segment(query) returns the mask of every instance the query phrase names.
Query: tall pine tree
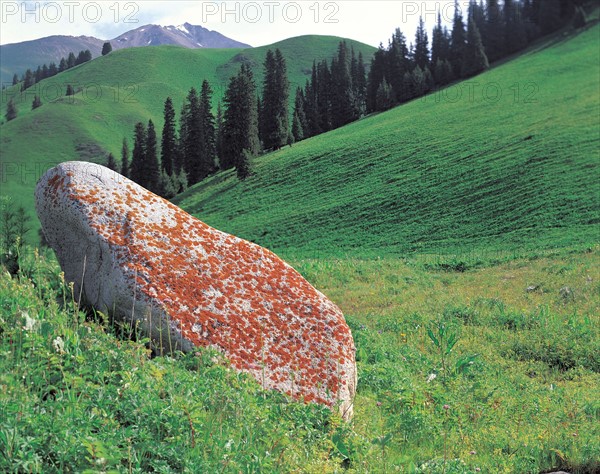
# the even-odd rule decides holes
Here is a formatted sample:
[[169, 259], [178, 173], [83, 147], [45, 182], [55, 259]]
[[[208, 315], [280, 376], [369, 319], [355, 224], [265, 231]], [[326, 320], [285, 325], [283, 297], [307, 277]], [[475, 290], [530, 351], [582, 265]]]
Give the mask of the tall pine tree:
[[419, 22], [416, 33], [415, 39], [414, 60], [415, 64], [423, 70], [429, 67], [429, 52], [428, 37], [424, 22], [421, 16]]
[[144, 162], [145, 187], [152, 192], [156, 193], [160, 193], [159, 185], [160, 181], [160, 169], [158, 160], [157, 145], [157, 138], [155, 128], [152, 120], [149, 120], [147, 129]]
[[489, 67], [487, 56], [486, 56], [479, 31], [472, 16], [468, 20], [467, 42], [463, 59], [462, 64], [461, 76], [465, 78], [471, 77], [483, 71]]
[[264, 66], [265, 73], [264, 75], [262, 100], [260, 110], [260, 137], [263, 143], [265, 149], [278, 149], [286, 144], [289, 133], [289, 114], [288, 110], [289, 94], [289, 81], [287, 75], [287, 68], [285, 60], [280, 50], [276, 48], [275, 52], [268, 50], [266, 56]]
[[138, 122], [135, 126], [134, 137], [134, 144], [130, 169], [130, 179], [132, 180], [141, 186], [147, 187], [145, 168], [145, 160], [147, 136], [146, 135], [146, 128], [142, 122]]
[[294, 110], [293, 117], [292, 132], [295, 142], [301, 141], [305, 138], [305, 134], [308, 127], [305, 111], [305, 99], [304, 94], [302, 88], [298, 87], [296, 92]]
[[462, 70], [462, 63], [465, 56], [466, 40], [466, 34], [465, 27], [460, 7], [457, 0], [455, 3], [455, 9], [451, 39], [450, 55], [449, 59], [455, 76], [460, 78]]
[[123, 138], [122, 146], [121, 151], [121, 165], [120, 172], [124, 177], [129, 177], [130, 173], [129, 164], [129, 148], [128, 143], [126, 138]]
[[338, 44], [338, 53], [336, 58], [332, 61], [331, 68], [331, 128], [337, 128], [359, 118], [354, 106], [354, 98], [351, 71], [351, 57], [346, 42], [343, 41]]
[[[198, 145], [200, 149], [200, 161], [197, 165], [197, 169], [194, 177], [200, 181], [215, 172], [216, 168], [216, 143], [215, 118], [212, 112], [212, 90], [207, 80], [203, 80], [199, 102], [200, 142]], [[191, 179], [190, 184], [196, 183]]]
[[224, 102], [226, 106], [223, 123], [223, 156], [221, 161], [224, 168], [235, 167], [240, 181], [245, 179], [251, 174], [250, 162], [251, 158], [257, 155], [260, 150], [260, 144], [258, 134], [258, 124], [256, 90], [252, 72], [248, 66], [243, 63], [237, 76], [231, 78], [224, 97]]
[[176, 158], [177, 148], [177, 142], [175, 120], [175, 111], [173, 105], [172, 100], [169, 96], [165, 101], [164, 106], [164, 126], [162, 131], [161, 150], [161, 166], [163, 171], [169, 176], [173, 175], [174, 166], [174, 162]]

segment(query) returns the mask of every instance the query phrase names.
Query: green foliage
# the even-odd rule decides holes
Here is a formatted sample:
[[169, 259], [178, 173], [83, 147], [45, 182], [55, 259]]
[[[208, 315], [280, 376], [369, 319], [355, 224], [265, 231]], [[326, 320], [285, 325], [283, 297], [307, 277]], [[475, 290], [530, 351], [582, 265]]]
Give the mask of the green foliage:
[[105, 42], [103, 45], [101, 54], [104, 56], [112, 52], [112, 46], [110, 42]]
[[7, 122], [14, 120], [17, 116], [17, 110], [13, 99], [10, 99], [7, 104], [5, 116]]
[[318, 406], [292, 402], [278, 393], [264, 392], [252, 378], [233, 371], [217, 352], [208, 350], [172, 358], [151, 358], [144, 339], [135, 342], [117, 339], [103, 314], [84, 314], [77, 309], [55, 263], [29, 252], [22, 265], [25, 270], [17, 280], [2, 273], [0, 277], [0, 385], [3, 394], [0, 401], [0, 472], [220, 472], [286, 472], [316, 463], [327, 468], [332, 435], [339, 431], [340, 420], [328, 410]]
[[30, 231], [30, 217], [26, 214], [25, 209], [21, 206], [18, 207], [10, 197], [6, 196], [0, 196], [0, 265], [4, 265], [9, 272], [14, 275], [19, 271], [19, 256], [25, 241], [26, 234]]
[[[3, 124], [0, 136], [0, 151], [3, 163], [10, 163], [10, 169], [28, 170], [23, 178], [20, 173], [8, 172], [2, 186], [2, 193], [11, 196], [31, 217], [35, 217], [33, 194], [37, 180], [48, 169], [63, 161], [82, 160], [104, 164], [109, 151], [119, 157], [124, 135], [128, 138], [136, 123], [152, 119], [158, 131], [163, 129], [164, 98], [171, 97], [176, 111], [180, 110], [186, 95], [192, 85], [200, 87], [202, 79], [208, 80], [214, 89], [213, 106], [221, 102], [229, 79], [238, 72], [242, 54], [257, 77], [257, 86], [262, 88], [261, 65], [267, 49], [279, 48], [286, 59], [289, 80], [293, 87], [303, 86], [310, 72], [313, 59], [331, 59], [341, 38], [330, 36], [304, 36], [283, 41], [268, 47], [259, 47], [246, 50], [234, 49], [190, 49], [165, 46], [117, 50], [68, 70], [65, 59], [60, 78], [49, 75], [40, 85], [40, 91], [50, 91], [40, 97], [45, 105], [32, 113], [31, 108], [33, 95], [20, 94], [21, 83], [2, 91], [3, 108], [12, 97], [18, 113], [18, 119]], [[363, 53], [367, 62], [375, 48], [349, 39], [348, 45]], [[84, 92], [65, 99], [64, 95], [66, 84], [77, 84]], [[81, 152], [81, 147], [94, 144], [100, 151], [89, 155]], [[44, 132], [31, 141], [31, 131], [43, 128]], [[48, 150], [61, 150], [60, 157], [48, 155]], [[40, 225], [35, 218], [32, 224], [35, 235]], [[35, 61], [44, 62], [41, 57]], [[130, 152], [134, 145], [130, 142]]]
[[[463, 273], [491, 262], [500, 262], [535, 253], [544, 255], [565, 247], [588, 248], [595, 244], [600, 213], [597, 149], [600, 132], [598, 122], [590, 119], [600, 107], [598, 97], [600, 58], [596, 42], [598, 25], [556, 44], [539, 45], [524, 56], [479, 75], [475, 85], [458, 84], [385, 113], [376, 115], [254, 160], [255, 174], [240, 187], [233, 172], [220, 173], [175, 198], [174, 202], [212, 226], [267, 247], [284, 257], [355, 256], [415, 255], [432, 268]], [[497, 98], [483, 95], [486, 84], [496, 84], [503, 93]], [[563, 101], [566, 86], [573, 92]]]

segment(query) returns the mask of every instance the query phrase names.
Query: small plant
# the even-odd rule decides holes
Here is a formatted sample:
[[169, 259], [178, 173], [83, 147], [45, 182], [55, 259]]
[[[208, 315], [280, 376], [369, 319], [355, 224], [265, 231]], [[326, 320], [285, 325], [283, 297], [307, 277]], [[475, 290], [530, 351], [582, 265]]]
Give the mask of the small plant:
[[9, 197], [3, 196], [0, 199], [0, 264], [4, 265], [11, 275], [16, 275], [20, 269], [19, 258], [24, 242], [25, 236], [30, 230], [28, 225], [31, 217], [26, 214], [25, 209], [21, 206], [17, 208], [15, 204]]
[[447, 372], [447, 366], [448, 358], [459, 339], [457, 332], [450, 328], [446, 322], [440, 319], [438, 321], [431, 324], [427, 331], [428, 336], [436, 348], [441, 360], [441, 369], [444, 382], [446, 381], [448, 373]]

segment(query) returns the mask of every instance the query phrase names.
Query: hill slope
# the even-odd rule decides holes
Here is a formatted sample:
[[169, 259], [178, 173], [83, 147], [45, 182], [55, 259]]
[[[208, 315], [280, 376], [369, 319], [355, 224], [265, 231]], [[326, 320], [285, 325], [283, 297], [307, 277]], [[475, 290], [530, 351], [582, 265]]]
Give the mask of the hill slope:
[[[2, 156], [2, 194], [11, 196], [29, 210], [33, 218], [33, 191], [38, 178], [49, 168], [60, 162], [71, 160], [105, 162], [108, 151], [119, 157], [123, 137], [127, 137], [131, 143], [135, 122], [152, 119], [160, 131], [163, 123], [163, 102], [170, 95], [178, 112], [190, 87], [194, 86], [199, 90], [203, 79], [209, 80], [215, 92], [213, 102], [215, 106], [224, 93], [228, 80], [239, 68], [241, 60], [250, 62], [259, 84], [263, 74], [262, 65], [268, 46], [246, 50], [234, 49], [188, 49], [171, 46], [159, 46], [152, 48], [133, 48], [117, 51], [84, 64], [41, 82], [22, 94], [12, 88], [3, 92], [2, 103], [6, 104], [9, 97], [14, 97], [18, 108], [18, 117], [0, 127], [0, 152]], [[290, 39], [276, 44], [287, 59], [290, 83], [303, 84], [309, 75], [313, 59], [331, 58], [335, 53], [341, 37], [311, 36]], [[368, 57], [375, 49], [362, 43], [348, 41], [353, 47]], [[44, 106], [31, 112], [31, 103], [35, 94], [40, 94]], [[72, 84], [79, 92], [73, 97], [64, 97], [67, 84]]]
[[175, 199], [176, 204], [219, 229], [253, 240], [287, 256], [348, 253], [355, 255], [417, 252], [464, 252], [473, 249], [505, 250], [586, 244], [597, 241], [600, 218], [599, 159], [599, 61], [598, 36], [600, 28], [598, 24], [577, 35], [556, 38], [487, 73], [420, 100], [295, 145], [255, 161], [255, 176], [242, 184], [230, 173], [220, 174], [200, 184]]
[[104, 40], [93, 37], [57, 35], [16, 43], [0, 45], [0, 53], [2, 60], [0, 67], [0, 79], [3, 84], [9, 84], [16, 72], [20, 77], [28, 68], [34, 70], [39, 66], [53, 62], [58, 63], [62, 57], [67, 57], [70, 51], [77, 55], [79, 51], [89, 49], [94, 57], [100, 57], [104, 41], [110, 41], [114, 50], [134, 47], [166, 45], [176, 45], [188, 48], [249, 48], [250, 46], [200, 26], [184, 23], [183, 25], [175, 26], [145, 25], [126, 32], [110, 40]]

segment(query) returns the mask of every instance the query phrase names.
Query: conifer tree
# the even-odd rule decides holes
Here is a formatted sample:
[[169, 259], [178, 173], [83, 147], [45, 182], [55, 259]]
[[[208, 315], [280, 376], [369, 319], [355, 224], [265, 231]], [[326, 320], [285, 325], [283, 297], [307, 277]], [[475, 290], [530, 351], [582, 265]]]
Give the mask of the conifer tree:
[[68, 84], [66, 90], [66, 96], [71, 96], [75, 94], [75, 93], [74, 89], [72, 85]]
[[262, 101], [260, 104], [260, 137], [263, 143], [265, 149], [278, 149], [286, 144], [289, 131], [289, 114], [288, 110], [289, 94], [289, 81], [287, 75], [287, 68], [285, 60], [280, 50], [276, 48], [275, 52], [268, 50], [266, 56], [264, 66], [265, 73]]
[[145, 187], [152, 192], [156, 193], [160, 192], [159, 187], [160, 173], [157, 150], [157, 138], [155, 128], [152, 120], [149, 120], [147, 129], [146, 140], [146, 144], [144, 158], [144, 175]]
[[221, 102], [219, 102], [217, 106], [217, 112], [215, 120], [215, 145], [217, 157], [218, 164], [218, 168], [223, 169], [221, 162], [221, 158], [223, 154], [223, 112]]
[[359, 52], [356, 67], [352, 74], [352, 81], [355, 104], [355, 108], [358, 114], [357, 118], [363, 116], [366, 112], [366, 90], [367, 86], [366, 77], [366, 71], [362, 52]]
[[398, 27], [392, 37], [388, 49], [384, 54], [384, 61], [385, 65], [384, 74], [392, 88], [394, 92], [394, 96], [395, 102], [401, 102], [403, 99], [403, 78], [405, 73], [410, 71], [409, 50], [406, 43], [406, 38]]
[[53, 62], [52, 61], [49, 65], [48, 70], [48, 77], [52, 77], [56, 75], [58, 73], [58, 69], [55, 63]]
[[12, 84], [13, 86], [17, 84], [18, 84], [19, 80], [18, 75], [16, 73], [13, 75]]
[[450, 55], [449, 59], [453, 69], [454, 74], [457, 78], [461, 76], [462, 68], [462, 62], [465, 54], [466, 42], [466, 33], [462, 15], [457, 0], [455, 3], [455, 9], [451, 39]]
[[182, 109], [180, 125], [181, 156], [183, 168], [191, 185], [199, 181], [195, 176], [196, 170], [196, 164], [201, 161], [201, 151], [199, 145], [202, 137], [200, 115], [200, 102], [198, 94], [195, 88], [191, 88]]
[[122, 146], [121, 151], [121, 165], [120, 172], [123, 176], [128, 177], [130, 173], [129, 166], [129, 148], [128, 143], [126, 138], [123, 138]]
[[251, 174], [250, 163], [251, 158], [259, 153], [258, 121], [257, 112], [256, 89], [252, 73], [248, 65], [243, 64], [237, 76], [231, 78], [225, 94], [224, 101], [226, 106], [223, 123], [223, 156], [221, 162], [223, 169], [235, 167], [239, 180], [244, 180]]
[[302, 88], [298, 87], [296, 93], [292, 128], [292, 132], [295, 142], [302, 141], [305, 137], [305, 131], [308, 127], [305, 111], [305, 99], [304, 94]]
[[307, 138], [322, 133], [319, 124], [318, 97], [318, 81], [316, 61], [313, 61], [312, 72], [310, 81], [307, 81], [305, 87], [305, 111], [307, 126], [304, 132], [304, 137]]
[[68, 65], [67, 62], [63, 56], [59, 64], [58, 71], [59, 73], [64, 71], [68, 69]]
[[[199, 103], [200, 137], [200, 161], [197, 165], [197, 171], [195, 178], [199, 181], [214, 173], [216, 169], [216, 143], [215, 118], [212, 112], [212, 90], [208, 81], [204, 80], [202, 84]], [[195, 181], [190, 178], [190, 184], [195, 184]]]
[[32, 110], [34, 110], [40, 107], [42, 104], [41, 100], [39, 95], [35, 95], [32, 105]]
[[331, 101], [332, 83], [331, 74], [326, 60], [322, 60], [317, 66], [317, 106], [319, 125], [319, 130], [322, 132], [326, 132], [330, 130], [332, 125], [331, 110]]
[[428, 37], [424, 22], [421, 16], [419, 22], [416, 33], [415, 39], [414, 60], [415, 64], [423, 70], [429, 66], [429, 54]]
[[107, 162], [106, 167], [111, 170], [113, 171], [117, 171], [117, 164], [114, 155], [111, 153], [109, 153], [107, 158]]
[[488, 60], [484, 50], [479, 31], [472, 17], [468, 19], [467, 42], [463, 59], [462, 64], [461, 76], [465, 78], [471, 77], [489, 68]]
[[103, 45], [102, 51], [101, 53], [103, 57], [111, 52], [112, 52], [112, 46], [110, 42], [105, 42]]
[[445, 59], [447, 59], [443, 50], [444, 46], [444, 36], [442, 22], [441, 17], [441, 13], [438, 11], [437, 22], [433, 29], [432, 35], [431, 64], [435, 67], [440, 59], [442, 61]]
[[26, 90], [35, 84], [35, 77], [33, 72], [29, 69], [27, 69], [24, 75], [22, 87], [22, 90]]
[[134, 140], [134, 144], [130, 169], [130, 179], [132, 180], [141, 186], [147, 187], [145, 168], [146, 145], [147, 141], [146, 128], [143, 123], [139, 122], [135, 125]]
[[169, 176], [173, 174], [174, 166], [177, 150], [176, 151], [177, 144], [175, 122], [175, 112], [171, 98], [167, 97], [164, 104], [164, 126], [162, 131], [161, 150], [161, 166], [163, 171]]
[[504, 30], [504, 18], [498, 0], [487, 0], [486, 15], [486, 23], [484, 29], [480, 31], [486, 54], [490, 62], [494, 62], [502, 57], [504, 53], [504, 38], [503, 34]]
[[346, 42], [343, 41], [338, 44], [338, 53], [336, 58], [332, 61], [331, 68], [331, 127], [336, 128], [340, 127], [358, 118], [358, 114], [354, 106], [354, 98], [351, 71], [351, 59]]
[[17, 117], [17, 109], [12, 98], [8, 101], [5, 117], [7, 122], [11, 121]]
[[367, 113], [370, 113], [378, 110], [377, 105], [377, 92], [380, 85], [383, 82], [386, 71], [386, 52], [384, 49], [382, 43], [372, 58], [370, 70], [368, 76], [366, 99]]
[[75, 66], [77, 61], [77, 60], [74, 53], [72, 52], [70, 52], [67, 59], [66, 63], [67, 65], [67, 69], [69, 69]]
[[526, 47], [527, 43], [527, 36], [520, 3], [513, 0], [505, 0], [503, 11], [505, 28], [504, 33], [505, 54], [512, 54]]
[[392, 88], [388, 81], [384, 78], [377, 91], [376, 103], [378, 111], [384, 111], [389, 109], [393, 107], [394, 103], [394, 93]]

